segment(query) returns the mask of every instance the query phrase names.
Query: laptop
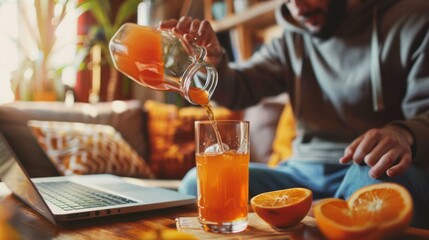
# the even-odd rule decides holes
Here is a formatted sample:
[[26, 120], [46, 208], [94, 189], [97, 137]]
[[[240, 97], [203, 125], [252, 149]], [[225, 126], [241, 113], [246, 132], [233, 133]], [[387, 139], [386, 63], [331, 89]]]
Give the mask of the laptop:
[[23, 165], [18, 159], [3, 135], [0, 132], [0, 178], [11, 191], [11, 192], [54, 224], [66, 223], [72, 221], [145, 211], [173, 207], [196, 204], [196, 197], [180, 193], [173, 190], [156, 187], [147, 187], [127, 182], [123, 178], [108, 174], [86, 175], [67, 176], [36, 178], [31, 178]]

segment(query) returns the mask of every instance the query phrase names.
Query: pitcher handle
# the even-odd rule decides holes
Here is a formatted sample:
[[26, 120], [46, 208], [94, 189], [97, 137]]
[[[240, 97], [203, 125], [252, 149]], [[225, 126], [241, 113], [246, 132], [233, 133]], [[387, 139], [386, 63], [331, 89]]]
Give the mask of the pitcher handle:
[[218, 73], [215, 67], [208, 63], [200, 59], [188, 66], [183, 75], [181, 90], [183, 93], [186, 100], [195, 105], [205, 105], [209, 103], [203, 103], [199, 101], [194, 101], [196, 100], [192, 98], [190, 90], [193, 86], [194, 87], [207, 91], [207, 100], [211, 99], [212, 96], [216, 88], [218, 81]]

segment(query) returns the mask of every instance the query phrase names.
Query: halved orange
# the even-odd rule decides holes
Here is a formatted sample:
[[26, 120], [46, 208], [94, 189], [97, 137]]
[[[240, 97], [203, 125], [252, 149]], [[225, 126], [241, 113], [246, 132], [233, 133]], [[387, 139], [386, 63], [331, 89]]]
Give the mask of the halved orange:
[[381, 183], [364, 187], [356, 191], [347, 201], [333, 198], [323, 200], [317, 203], [314, 208], [314, 214], [320, 230], [328, 239], [381, 239], [391, 237], [404, 231], [411, 221], [413, 206], [412, 198], [408, 191], [403, 186], [392, 183]]
[[347, 201], [335, 198], [327, 198], [315, 204], [314, 211], [314, 215], [320, 231], [329, 239], [363, 239], [376, 228], [373, 223], [359, 217], [353, 210], [348, 207]]
[[356, 212], [360, 212], [362, 218], [368, 219], [369, 221], [377, 223], [379, 227], [385, 236], [393, 236], [405, 230], [405, 229], [410, 223], [413, 211], [413, 201], [411, 196], [407, 189], [399, 184], [391, 183], [383, 183], [372, 185], [362, 188], [354, 193], [348, 200], [348, 206]]
[[295, 225], [301, 221], [307, 214], [312, 204], [312, 191], [305, 188], [289, 188], [291, 189], [286, 189], [262, 193], [252, 198], [250, 202], [253, 209], [257, 215], [270, 225], [279, 228], [290, 227]]

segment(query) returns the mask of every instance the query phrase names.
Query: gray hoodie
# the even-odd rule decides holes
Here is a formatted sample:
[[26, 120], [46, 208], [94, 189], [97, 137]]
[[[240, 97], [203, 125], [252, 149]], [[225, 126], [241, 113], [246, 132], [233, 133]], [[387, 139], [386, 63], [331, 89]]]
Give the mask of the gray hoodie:
[[233, 109], [243, 108], [255, 104], [265, 97], [272, 96], [285, 92], [289, 93], [298, 127], [297, 131], [298, 135], [294, 141], [293, 158], [304, 161], [337, 163], [347, 145], [357, 137], [372, 128], [379, 128], [389, 124], [399, 124], [410, 130], [414, 138], [414, 162], [429, 162], [429, 0], [367, 0], [359, 9], [345, 18], [331, 37], [326, 39], [315, 38], [305, 30], [294, 24], [284, 5], [276, 13], [278, 22], [284, 29], [284, 34], [261, 48], [248, 61], [241, 63], [228, 63], [227, 57], [218, 65], [219, 81], [214, 97], [218, 103]]

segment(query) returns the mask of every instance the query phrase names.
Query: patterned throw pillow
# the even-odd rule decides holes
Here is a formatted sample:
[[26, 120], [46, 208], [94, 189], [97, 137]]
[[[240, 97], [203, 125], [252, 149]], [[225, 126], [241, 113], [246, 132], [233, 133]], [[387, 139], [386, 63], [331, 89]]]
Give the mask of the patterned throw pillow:
[[57, 168], [59, 172], [65, 175], [78, 175], [104, 173], [114, 174], [120, 176], [124, 176], [148, 178], [154, 178], [153, 172], [143, 159], [131, 147], [114, 128], [108, 125], [96, 124], [90, 124], [71, 122], [42, 121], [30, 120], [28, 125], [39, 144], [46, 153]]

